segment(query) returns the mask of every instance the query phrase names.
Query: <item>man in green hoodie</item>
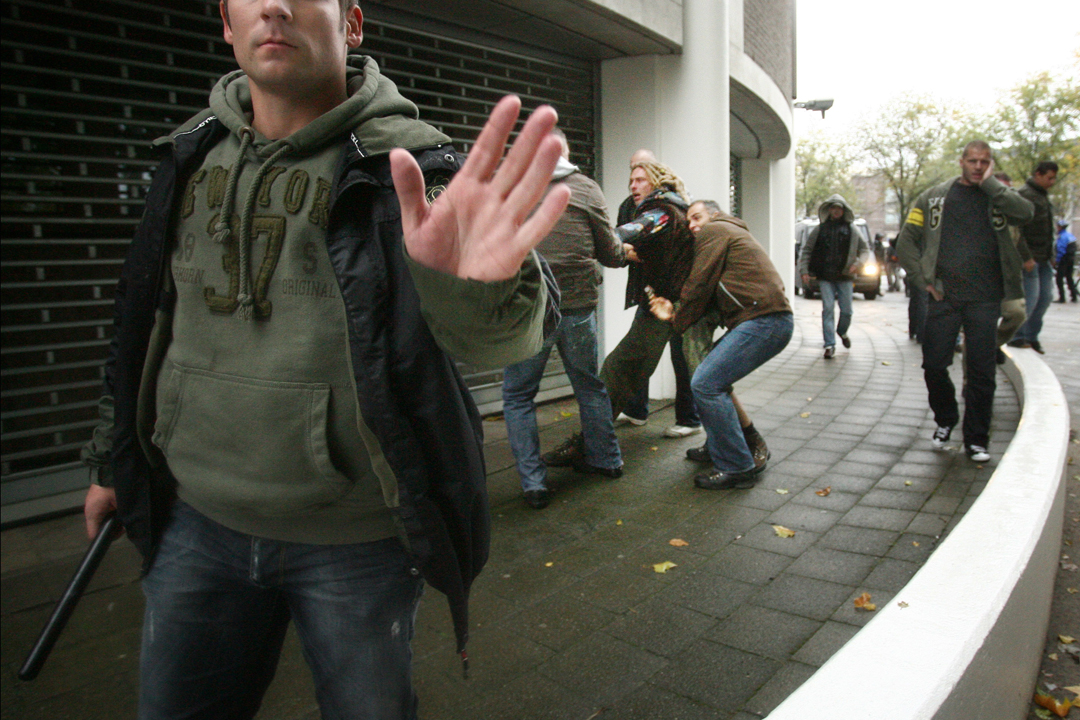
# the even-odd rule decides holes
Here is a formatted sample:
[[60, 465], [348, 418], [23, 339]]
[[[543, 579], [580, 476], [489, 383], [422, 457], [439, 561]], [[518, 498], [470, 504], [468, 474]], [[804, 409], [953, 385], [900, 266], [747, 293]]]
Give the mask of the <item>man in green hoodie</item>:
[[1003, 301], [1022, 298], [1020, 256], [1008, 227], [1031, 220], [1033, 205], [994, 177], [991, 147], [985, 142], [978, 139], [967, 144], [959, 160], [961, 175], [936, 185], [918, 197], [898, 237], [897, 251], [913, 290], [929, 293], [923, 347], [924, 378], [937, 427], [930, 440], [936, 448], [945, 448], [960, 415], [949, 371], [959, 330], [963, 328], [965, 337], [967, 378], [964, 388], [963, 436], [966, 454], [975, 462], [989, 461], [988, 443], [996, 381], [997, 327]]
[[227, 0], [221, 3], [224, 31], [241, 69], [222, 78], [212, 92], [208, 109], [157, 143], [164, 151], [117, 290], [116, 335], [106, 373], [103, 424], [84, 453], [95, 480], [85, 503], [90, 537], [114, 509], [144, 557], [146, 612], [140, 664], [139, 718], [253, 717], [271, 680], [289, 621], [296, 622], [324, 718], [416, 718], [410, 643], [423, 578], [447, 594], [463, 659], [469, 586], [486, 560], [489, 530], [479, 416], [450, 357], [498, 368], [536, 353], [553, 318], [542, 264], [532, 250], [560, 217], [570, 194], [564, 186], [545, 192], [560, 151], [551, 107], [535, 111], [504, 158], [503, 151], [521, 104], [505, 97], [495, 108], [466, 163], [367, 58], [347, 54], [361, 44], [363, 15], [354, 0]]

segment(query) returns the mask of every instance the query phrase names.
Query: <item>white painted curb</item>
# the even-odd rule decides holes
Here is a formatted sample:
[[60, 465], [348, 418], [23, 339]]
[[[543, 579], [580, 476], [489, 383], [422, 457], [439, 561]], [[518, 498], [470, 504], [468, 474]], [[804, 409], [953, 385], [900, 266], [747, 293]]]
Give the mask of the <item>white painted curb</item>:
[[1032, 350], [1012, 350], [1005, 368], [1024, 408], [1016, 434], [987, 485], [969, 511], [904, 588], [870, 622], [766, 718], [776, 720], [1018, 720], [1025, 716], [1031, 700], [1046, 632], [1061, 539], [1065, 491], [1064, 472], [1068, 446], [1069, 413], [1064, 394], [1054, 374]]

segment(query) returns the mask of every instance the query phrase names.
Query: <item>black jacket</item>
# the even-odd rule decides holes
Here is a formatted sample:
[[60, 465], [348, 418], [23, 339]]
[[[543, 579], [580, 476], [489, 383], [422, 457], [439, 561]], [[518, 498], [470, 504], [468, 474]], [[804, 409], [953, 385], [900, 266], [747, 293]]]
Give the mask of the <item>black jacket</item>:
[[[386, 155], [367, 157], [355, 137], [344, 143], [331, 194], [327, 246], [349, 319], [349, 344], [362, 417], [375, 434], [399, 484], [400, 506], [396, 511], [407, 534], [411, 552], [426, 581], [448, 596], [460, 651], [467, 639], [467, 600], [470, 586], [488, 558], [490, 528], [480, 416], [453, 361], [438, 345], [421, 313], [420, 301], [405, 261], [399, 208]], [[163, 284], [171, 248], [171, 220], [190, 173], [198, 168], [205, 153], [228, 132], [215, 118], [186, 133], [178, 135], [170, 153], [162, 159], [147, 195], [145, 214], [135, 234], [117, 289], [116, 334], [106, 380], [106, 393], [115, 397], [115, 423], [111, 459], [119, 517], [144, 559], [144, 571], [149, 569], [175, 494], [175, 481], [159, 452], [140, 443], [139, 429], [155, 411], [153, 396], [139, 399], [144, 369], [156, 370], [161, 358], [148, 358], [148, 350], [162, 344], [150, 341], [157, 314], [167, 314], [175, 300]], [[435, 177], [444, 181], [460, 167], [463, 159], [450, 145], [413, 151], [431, 188]], [[558, 291], [549, 293], [548, 328], [558, 323]]]

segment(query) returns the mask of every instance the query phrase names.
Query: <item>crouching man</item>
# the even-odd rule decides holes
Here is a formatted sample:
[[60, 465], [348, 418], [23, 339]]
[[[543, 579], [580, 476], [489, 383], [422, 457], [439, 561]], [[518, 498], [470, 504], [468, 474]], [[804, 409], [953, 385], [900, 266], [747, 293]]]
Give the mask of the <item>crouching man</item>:
[[732, 396], [732, 385], [783, 350], [793, 335], [793, 315], [780, 276], [764, 250], [748, 231], [744, 222], [723, 212], [715, 201], [701, 200], [689, 206], [687, 218], [696, 243], [694, 265], [676, 304], [658, 295], [649, 304], [658, 319], [672, 322], [674, 331], [682, 334], [698, 322], [710, 323], [706, 313], [715, 312], [726, 332], [696, 368], [691, 385], [695, 401], [707, 434], [705, 461], [710, 462], [713, 468], [695, 478], [695, 486], [706, 489], [748, 488], [755, 484], [765, 464], [758, 464], [744, 434]]

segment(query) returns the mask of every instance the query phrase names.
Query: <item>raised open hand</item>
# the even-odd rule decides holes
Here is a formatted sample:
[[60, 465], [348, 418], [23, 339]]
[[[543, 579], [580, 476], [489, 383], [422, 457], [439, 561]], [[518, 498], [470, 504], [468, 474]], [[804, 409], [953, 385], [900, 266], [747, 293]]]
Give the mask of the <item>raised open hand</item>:
[[533, 112], [503, 161], [503, 149], [522, 106], [517, 96], [506, 96], [497, 104], [464, 164], [443, 193], [430, 205], [426, 202], [424, 178], [412, 154], [399, 148], [390, 153], [392, 175], [401, 207], [404, 239], [409, 255], [422, 265], [459, 277], [491, 282], [514, 277], [528, 252], [546, 236], [565, 209], [571, 193], [564, 185], [553, 189], [533, 214], [549, 183], [562, 146], [550, 133], [558, 118], [553, 108], [544, 105]]

